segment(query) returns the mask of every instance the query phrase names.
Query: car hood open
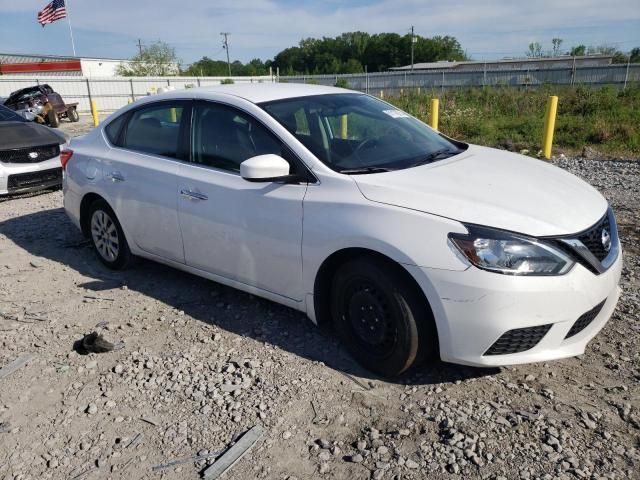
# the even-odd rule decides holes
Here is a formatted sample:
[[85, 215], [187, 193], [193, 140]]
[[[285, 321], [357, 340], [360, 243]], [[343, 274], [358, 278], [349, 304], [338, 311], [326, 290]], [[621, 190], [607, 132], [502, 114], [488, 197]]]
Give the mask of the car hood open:
[[25, 148], [58, 144], [64, 144], [66, 140], [63, 135], [47, 127], [35, 123], [12, 121], [2, 121], [0, 124], [0, 150], [5, 150]]
[[588, 184], [575, 176], [544, 161], [505, 151], [471, 145], [466, 152], [448, 159], [417, 167], [385, 173], [352, 176], [364, 196], [371, 201], [408, 208], [465, 222], [498, 228], [535, 236], [563, 235], [577, 233], [595, 224], [606, 212], [607, 202], [600, 193]]

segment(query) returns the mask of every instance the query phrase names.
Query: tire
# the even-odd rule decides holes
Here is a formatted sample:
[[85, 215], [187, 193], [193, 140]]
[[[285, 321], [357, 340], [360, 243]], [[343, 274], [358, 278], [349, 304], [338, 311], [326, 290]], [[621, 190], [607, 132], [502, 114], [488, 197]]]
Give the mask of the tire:
[[437, 356], [438, 350], [437, 333], [430, 307], [422, 295], [399, 266], [392, 263], [366, 258], [358, 258], [340, 266], [334, 277], [331, 292], [331, 313], [335, 329], [344, 345], [355, 359], [366, 369], [386, 377], [397, 376], [428, 358]]
[[72, 122], [78, 122], [79, 120], [79, 115], [77, 111], [76, 107], [68, 107], [67, 110], [67, 116], [71, 123]]
[[132, 257], [126, 238], [119, 222], [114, 212], [104, 200], [98, 199], [91, 204], [86, 220], [90, 239], [97, 255], [100, 261], [110, 269], [119, 270], [124, 269], [131, 263]]
[[48, 113], [47, 114], [47, 122], [49, 126], [53, 128], [57, 128], [59, 126], [60, 122], [59, 118], [57, 114], [54, 109], [50, 109]]

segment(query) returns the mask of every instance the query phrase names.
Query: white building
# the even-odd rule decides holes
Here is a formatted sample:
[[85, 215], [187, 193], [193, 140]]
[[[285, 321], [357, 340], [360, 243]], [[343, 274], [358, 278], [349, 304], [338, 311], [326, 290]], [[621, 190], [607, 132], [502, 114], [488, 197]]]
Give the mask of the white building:
[[[10, 54], [0, 53], [0, 75], [40, 77], [47, 76], [55, 77], [68, 76], [93, 77], [114, 77], [118, 66], [127, 65], [130, 61], [123, 59], [79, 57], [45, 55], [23, 54]], [[178, 66], [176, 65], [175, 70], [178, 74]]]

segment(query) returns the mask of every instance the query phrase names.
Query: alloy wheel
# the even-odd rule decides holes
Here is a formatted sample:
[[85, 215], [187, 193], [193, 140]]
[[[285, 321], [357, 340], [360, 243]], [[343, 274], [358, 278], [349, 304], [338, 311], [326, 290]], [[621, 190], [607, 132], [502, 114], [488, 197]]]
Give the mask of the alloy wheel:
[[91, 220], [91, 232], [93, 241], [96, 249], [103, 259], [109, 262], [113, 262], [117, 259], [119, 252], [119, 243], [118, 232], [115, 223], [108, 214], [102, 210], [96, 210], [93, 214]]

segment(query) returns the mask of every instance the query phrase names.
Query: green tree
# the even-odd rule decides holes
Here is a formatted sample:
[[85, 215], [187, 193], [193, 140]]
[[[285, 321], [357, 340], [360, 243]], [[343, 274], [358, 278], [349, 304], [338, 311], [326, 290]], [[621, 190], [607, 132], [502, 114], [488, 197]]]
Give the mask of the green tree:
[[575, 46], [571, 48], [570, 53], [571, 56], [585, 56], [586, 54], [587, 47], [586, 46], [581, 44], [582, 45]]
[[559, 56], [561, 52], [560, 51], [561, 45], [564, 41], [560, 38], [553, 38], [552, 41], [553, 49], [552, 53], [554, 57]]
[[633, 63], [640, 63], [640, 47], [634, 47], [630, 52], [630, 62]]
[[176, 54], [175, 49], [165, 42], [158, 41], [146, 47], [143, 47], [139, 53], [131, 58], [129, 62], [120, 64], [116, 69], [116, 74], [123, 76], [164, 76], [177, 75], [179, 72], [179, 61]]
[[531, 42], [528, 47], [528, 51], [526, 52], [526, 56], [532, 58], [540, 58], [543, 56], [542, 45], [538, 42]]

